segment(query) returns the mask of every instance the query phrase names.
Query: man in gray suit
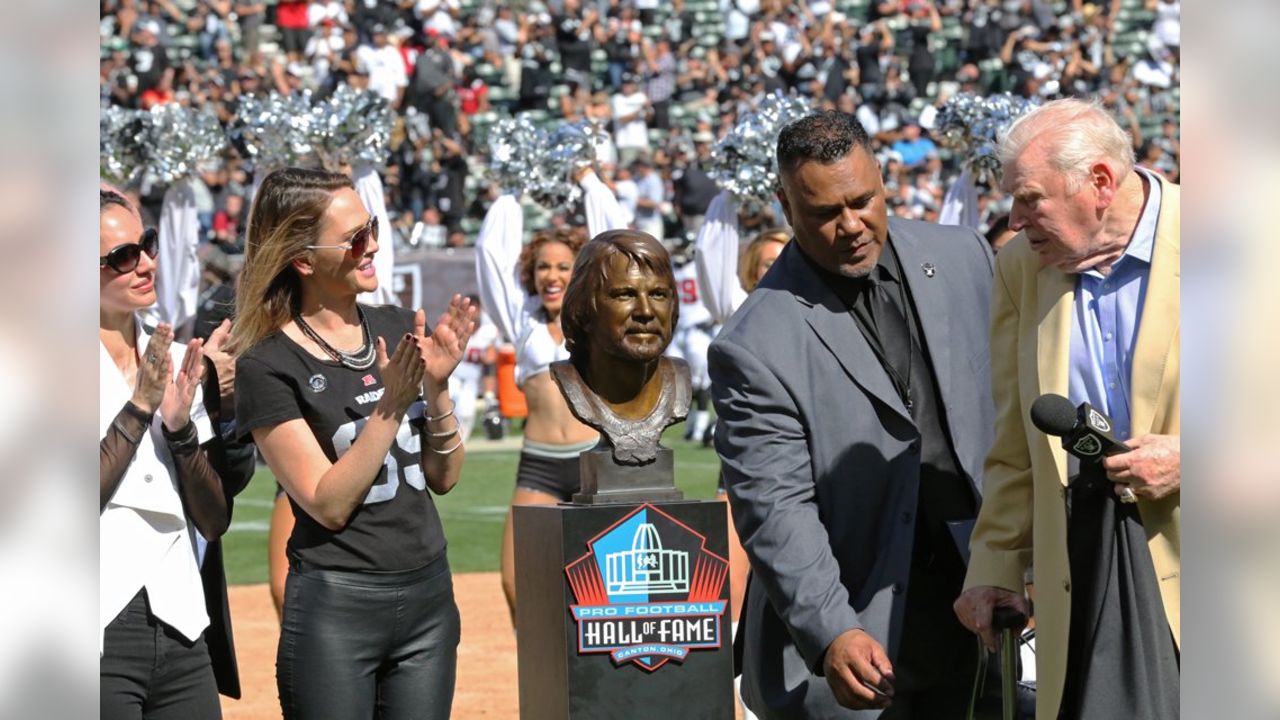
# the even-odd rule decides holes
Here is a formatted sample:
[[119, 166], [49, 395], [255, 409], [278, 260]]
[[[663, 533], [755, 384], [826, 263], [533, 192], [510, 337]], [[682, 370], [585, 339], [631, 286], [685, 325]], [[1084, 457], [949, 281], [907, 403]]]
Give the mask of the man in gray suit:
[[777, 147], [782, 206], [795, 237], [710, 347], [709, 364], [718, 423], [716, 439], [734, 519], [753, 568], [740, 630], [744, 633], [743, 691], [747, 706], [763, 718], [963, 718], [974, 677], [976, 647], [949, 608], [963, 585], [964, 564], [951, 532], [976, 515], [983, 459], [990, 445], [994, 412], [989, 395], [988, 322], [992, 267], [990, 247], [972, 230], [887, 218], [884, 186], [865, 131], [852, 115], [829, 111], [802, 119], [783, 129]]

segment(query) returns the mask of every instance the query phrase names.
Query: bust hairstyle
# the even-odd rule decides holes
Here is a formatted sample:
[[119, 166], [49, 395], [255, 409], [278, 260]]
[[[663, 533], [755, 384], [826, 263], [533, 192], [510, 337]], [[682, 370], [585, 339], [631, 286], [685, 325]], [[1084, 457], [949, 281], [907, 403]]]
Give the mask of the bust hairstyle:
[[795, 121], [784, 127], [779, 135], [776, 147], [776, 158], [780, 174], [787, 175], [803, 162], [810, 161], [829, 164], [846, 157], [856, 147], [861, 147], [873, 155], [869, 136], [861, 124], [853, 114], [833, 110], [815, 113]]
[[[590, 325], [597, 313], [596, 296], [607, 280], [607, 272], [611, 258], [621, 255], [644, 270], [661, 275], [673, 289], [675, 284], [669, 253], [661, 243], [647, 233], [628, 229], [618, 229], [601, 233], [584, 245], [578, 253], [568, 286], [565, 291], [561, 315], [561, 324], [567, 348], [575, 356], [585, 357], [589, 346]], [[670, 327], [674, 328], [678, 319], [679, 303], [672, 302], [671, 309]]]

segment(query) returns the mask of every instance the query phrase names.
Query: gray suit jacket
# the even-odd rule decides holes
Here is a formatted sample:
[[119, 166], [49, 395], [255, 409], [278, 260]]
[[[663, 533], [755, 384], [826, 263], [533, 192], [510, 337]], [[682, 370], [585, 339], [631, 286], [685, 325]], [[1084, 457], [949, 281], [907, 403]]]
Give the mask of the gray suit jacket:
[[[878, 713], [856, 713], [840, 708], [821, 673], [825, 649], [841, 632], [861, 627], [883, 644], [893, 660], [901, 637], [916, 512], [920, 461], [915, 425], [845, 305], [800, 254], [795, 242], [788, 245], [765, 277], [712, 343], [708, 357], [717, 422], [716, 443], [737, 529], [752, 564], [752, 583], [740, 626], [745, 642], [742, 689], [748, 706], [763, 718], [870, 718]], [[992, 259], [988, 244], [972, 230], [890, 218], [889, 233], [918, 312], [960, 468], [979, 496], [981, 471], [993, 432], [988, 333]]]

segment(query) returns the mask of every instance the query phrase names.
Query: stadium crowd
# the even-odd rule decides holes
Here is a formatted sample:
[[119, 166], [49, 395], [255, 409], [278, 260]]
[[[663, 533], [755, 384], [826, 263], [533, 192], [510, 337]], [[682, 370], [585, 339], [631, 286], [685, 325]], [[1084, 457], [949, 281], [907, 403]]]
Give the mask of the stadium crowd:
[[[1139, 162], [1177, 182], [1179, 171], [1179, 0], [1112, 0], [1097, 5], [1083, 0], [711, 0], [564, 0], [500, 3], [489, 0], [101, 0], [101, 103], [143, 108], [169, 102], [212, 108], [224, 124], [233, 124], [241, 95], [308, 90], [320, 98], [344, 82], [384, 96], [400, 117], [383, 174], [397, 247], [472, 245], [484, 213], [497, 194], [485, 176], [487, 129], [507, 113], [528, 112], [537, 123], [588, 118], [603, 123], [609, 138], [599, 147], [602, 180], [615, 191], [636, 227], [679, 244], [692, 238], [717, 188], [707, 173], [714, 143], [769, 92], [792, 92], [809, 97], [815, 107], [853, 111], [874, 138], [894, 214], [935, 221], [946, 190], [960, 163], [930, 133], [937, 108], [954, 92], [1009, 92], [1028, 97], [1098, 96], [1133, 136]], [[242, 252], [253, 161], [230, 148], [205, 168], [196, 187], [203, 237], [230, 256]], [[1007, 212], [1008, 200], [986, 187], [980, 196], [982, 231]], [[163, 188], [135, 188], [147, 220], [157, 215]], [[571, 219], [530, 205], [526, 210], [532, 228], [562, 224]], [[776, 207], [741, 219], [744, 231], [779, 223]], [[430, 132], [406, 132], [405, 125], [425, 120]]]

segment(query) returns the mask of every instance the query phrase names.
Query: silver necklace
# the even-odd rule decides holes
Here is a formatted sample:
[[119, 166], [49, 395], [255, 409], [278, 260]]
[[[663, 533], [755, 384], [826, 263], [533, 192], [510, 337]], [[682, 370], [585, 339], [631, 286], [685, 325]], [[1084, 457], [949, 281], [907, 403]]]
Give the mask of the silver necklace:
[[376, 358], [376, 354], [367, 319], [361, 308], [357, 305], [357, 312], [360, 319], [362, 331], [362, 345], [360, 349], [352, 353], [348, 353], [335, 348], [326, 341], [298, 314], [294, 315], [294, 320], [304, 334], [318, 345], [327, 354], [335, 361], [347, 368], [358, 371], [365, 370], [372, 366]]

